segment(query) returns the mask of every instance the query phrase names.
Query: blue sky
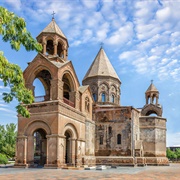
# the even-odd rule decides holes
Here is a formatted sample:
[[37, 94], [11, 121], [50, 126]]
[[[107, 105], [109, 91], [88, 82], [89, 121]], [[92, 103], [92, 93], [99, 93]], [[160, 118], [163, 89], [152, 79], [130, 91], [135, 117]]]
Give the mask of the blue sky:
[[[29, 30], [34, 38], [49, 24], [52, 18], [52, 12], [55, 11], [55, 20], [68, 39], [70, 45], [68, 58], [71, 60], [75, 68], [80, 83], [99, 50], [101, 42], [104, 42], [103, 46], [110, 60], [122, 82], [121, 91], [121, 105], [131, 105], [138, 108], [145, 106], [145, 92], [153, 78], [155, 85], [160, 93], [159, 103], [163, 105], [163, 117], [167, 117], [167, 145], [180, 145], [180, 52], [180, 1], [164, 0], [140, 0], [142, 1], [124, 0], [45, 0], [1, 0], [0, 5], [5, 7], [14, 12], [25, 19]], [[23, 70], [27, 67], [27, 62], [32, 61], [37, 52], [26, 52], [23, 47], [19, 52], [11, 50], [10, 45], [0, 40], [0, 50], [4, 51], [4, 54], [10, 62], [20, 65]], [[2, 92], [8, 91], [8, 88], [4, 88], [0, 80], [0, 124], [6, 124], [12, 122], [17, 123], [17, 118], [15, 108], [18, 102], [14, 101], [9, 104], [5, 104], [2, 100]]]

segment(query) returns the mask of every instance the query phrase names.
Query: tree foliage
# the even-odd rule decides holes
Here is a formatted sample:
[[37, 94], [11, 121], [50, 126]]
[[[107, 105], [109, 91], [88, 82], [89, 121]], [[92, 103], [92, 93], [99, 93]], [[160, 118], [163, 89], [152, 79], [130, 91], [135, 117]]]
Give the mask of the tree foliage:
[[4, 155], [3, 157], [6, 156], [4, 157], [10, 158], [14, 158], [15, 154], [15, 146], [17, 133], [16, 130], [16, 125], [12, 123], [11, 124], [7, 124], [6, 127], [6, 128], [2, 125], [0, 125], [0, 153]]
[[168, 148], [166, 151], [167, 158], [171, 160], [180, 159], [180, 148], [178, 148], [174, 151], [173, 151]]
[[[9, 103], [14, 99], [12, 98], [16, 98], [20, 104], [16, 107], [18, 113], [25, 117], [29, 117], [29, 113], [27, 108], [24, 104], [30, 104], [33, 102], [34, 98], [31, 91], [26, 88], [24, 83], [23, 74], [21, 69], [18, 65], [10, 63], [5, 57], [2, 51], [0, 51], [0, 78], [3, 82], [5, 87], [8, 86], [10, 87], [10, 92], [4, 92], [3, 95], [3, 100], [8, 103]], [[11, 44], [11, 48], [17, 51], [19, 50], [21, 45], [23, 45], [27, 51], [33, 50], [40, 51], [42, 50], [42, 46], [34, 39], [32, 37], [29, 31], [27, 31], [26, 26], [24, 19], [19, 17], [13, 13], [8, 11], [8, 10], [0, 6], [0, 35], [2, 35], [2, 38], [4, 42], [8, 42]]]

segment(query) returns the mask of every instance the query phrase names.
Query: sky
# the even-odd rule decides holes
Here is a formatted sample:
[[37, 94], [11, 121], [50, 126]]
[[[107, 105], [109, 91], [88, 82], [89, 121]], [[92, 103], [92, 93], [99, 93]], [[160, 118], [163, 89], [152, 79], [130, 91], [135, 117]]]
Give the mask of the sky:
[[[167, 146], [180, 145], [180, 51], [180, 0], [114, 0], [30, 0], [1, 0], [0, 5], [24, 18], [27, 24], [27, 28], [35, 39], [43, 29], [51, 22], [53, 11], [55, 12], [55, 20], [68, 39], [69, 45], [68, 59], [72, 61], [80, 83], [82, 83], [82, 80], [103, 43], [103, 47], [113, 66], [122, 82], [121, 89], [121, 105], [126, 106], [132, 106], [136, 108], [142, 108], [145, 104], [145, 92], [149, 86], [152, 79], [154, 84], [160, 93], [159, 103], [163, 106], [163, 117], [167, 118]], [[27, 66], [27, 63], [33, 60], [37, 53], [32, 51], [27, 53], [23, 47], [17, 52], [11, 49], [10, 44], [3, 42], [0, 38], [0, 51], [4, 51], [4, 54], [9, 61], [19, 65], [24, 71]], [[8, 92], [9, 88], [4, 88], [2, 81], [0, 81], [0, 124], [4, 125], [12, 122], [17, 124], [17, 115], [15, 107], [18, 101], [15, 100], [9, 104], [3, 102], [2, 97], [2, 92]]]

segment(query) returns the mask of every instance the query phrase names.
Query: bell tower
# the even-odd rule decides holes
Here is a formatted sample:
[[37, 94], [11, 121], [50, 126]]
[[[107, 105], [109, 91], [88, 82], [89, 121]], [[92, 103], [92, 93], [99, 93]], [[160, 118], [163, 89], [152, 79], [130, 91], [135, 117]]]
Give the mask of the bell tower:
[[[94, 156], [94, 133], [90, 134], [95, 128], [94, 122], [92, 120], [92, 106], [93, 100], [88, 86], [81, 88], [75, 71], [72, 62], [68, 60], [68, 41], [66, 37], [58, 26], [53, 18], [51, 22], [47, 26], [37, 37], [38, 42], [42, 44], [43, 48], [43, 51], [37, 54], [35, 58], [28, 65], [28, 66], [23, 73], [26, 87], [32, 91], [34, 95], [34, 102], [28, 105], [28, 109], [30, 113], [30, 118], [26, 118], [19, 115], [18, 118], [18, 132], [16, 146], [16, 166], [30, 167], [43, 166], [49, 168], [56, 168], [70, 166], [78, 166], [82, 165], [85, 155]], [[45, 95], [41, 96], [37, 96], [36, 93], [37, 88], [35, 83], [36, 79], [42, 86], [40, 93], [44, 90]]]
[[146, 91], [145, 93], [146, 103], [142, 110], [141, 114], [144, 116], [148, 116], [152, 114], [156, 114], [156, 115], [161, 117], [162, 115], [162, 108], [158, 101], [159, 101], [159, 92], [153, 83], [153, 80], [151, 80], [151, 84], [150, 85]]
[[53, 17], [52, 20], [49, 24], [37, 37], [37, 41], [41, 44], [42, 44], [43, 48], [43, 55], [44, 55], [51, 59], [51, 60], [55, 60], [60, 62], [64, 62], [67, 60], [68, 52], [68, 47], [69, 47], [67, 38], [66, 37], [62, 31], [58, 26], [55, 21]]
[[142, 140], [143, 147], [143, 151], [144, 157], [149, 157], [146, 159], [146, 163], [149, 164], [153, 165], [159, 163], [159, 159], [161, 159], [161, 163], [168, 164], [168, 160], [166, 157], [166, 119], [162, 117], [162, 106], [158, 103], [159, 97], [159, 92], [158, 90], [153, 83], [153, 81], [151, 81], [151, 83], [145, 93], [146, 103], [142, 109], [140, 119], [139, 117], [140, 137], [141, 142]]

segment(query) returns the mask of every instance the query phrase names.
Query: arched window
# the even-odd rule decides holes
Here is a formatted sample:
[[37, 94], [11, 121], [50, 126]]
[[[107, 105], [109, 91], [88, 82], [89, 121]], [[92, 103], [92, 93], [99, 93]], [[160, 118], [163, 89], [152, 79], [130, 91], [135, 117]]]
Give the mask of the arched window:
[[46, 50], [46, 54], [49, 55], [53, 55], [54, 53], [54, 49], [53, 40], [49, 40], [47, 41]]
[[96, 93], [93, 93], [93, 97], [95, 102], [97, 101], [97, 98]]
[[100, 139], [100, 145], [103, 145], [103, 136], [101, 134]]
[[85, 110], [89, 112], [90, 108], [90, 102], [88, 97], [86, 97], [85, 100]]
[[106, 97], [105, 93], [102, 93], [101, 97], [101, 101], [104, 102], [106, 101]]
[[112, 93], [111, 98], [111, 102], [114, 103], [115, 99], [114, 95]]
[[63, 47], [61, 43], [59, 42], [58, 41], [57, 52], [58, 56], [62, 58], [64, 58], [63, 49]]
[[121, 144], [121, 134], [118, 134], [117, 137], [117, 144]]
[[73, 93], [74, 89], [72, 80], [69, 74], [64, 74], [62, 79], [63, 83], [63, 99], [64, 103], [65, 103], [73, 107], [75, 107], [74, 98], [75, 100], [75, 94]]
[[112, 134], [112, 127], [110, 126], [109, 125], [108, 130], [109, 134]]

